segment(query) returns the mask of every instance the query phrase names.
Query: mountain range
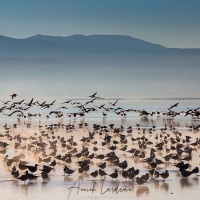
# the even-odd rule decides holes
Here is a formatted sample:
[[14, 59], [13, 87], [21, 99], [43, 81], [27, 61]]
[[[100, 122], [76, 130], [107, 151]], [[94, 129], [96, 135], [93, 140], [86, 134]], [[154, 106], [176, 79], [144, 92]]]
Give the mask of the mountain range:
[[129, 36], [115, 35], [92, 35], [88, 36], [80, 35], [74, 35], [65, 37], [55, 36], [37, 35], [23, 39], [12, 38], [4, 36], [0, 36], [0, 57], [19, 57], [23, 56], [34, 57], [53, 57], [82, 56], [120, 56], [149, 55], [195, 55], [200, 56], [200, 49], [190, 49], [168, 48], [158, 44], [155, 44], [138, 39]]

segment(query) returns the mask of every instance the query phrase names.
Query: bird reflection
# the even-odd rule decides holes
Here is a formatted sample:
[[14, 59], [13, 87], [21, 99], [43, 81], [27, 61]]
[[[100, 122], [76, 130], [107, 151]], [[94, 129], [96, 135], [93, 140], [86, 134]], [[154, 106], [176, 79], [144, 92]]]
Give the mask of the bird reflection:
[[156, 180], [152, 183], [154, 183], [155, 188], [159, 188], [160, 186], [160, 181]]
[[160, 186], [160, 188], [166, 190], [164, 191], [169, 191], [169, 184], [165, 182], [163, 182]]
[[[64, 176], [64, 182], [67, 182], [75, 180], [74, 179], [68, 176]], [[80, 179], [83, 180], [83, 178]]]
[[[85, 119], [82, 114], [86, 115], [90, 112], [96, 112], [97, 110], [94, 105], [88, 106], [89, 102], [92, 103], [95, 99], [84, 104], [74, 102], [73, 107], [80, 111], [80, 113], [68, 113], [68, 121], [63, 120], [63, 116], [61, 111], [51, 111], [49, 114], [50, 118], [47, 124], [42, 120], [38, 122], [33, 121], [34, 114], [27, 113], [27, 117], [11, 125], [6, 124], [0, 127], [0, 136], [3, 141], [0, 141], [0, 154], [6, 154], [8, 149], [8, 155], [3, 155], [3, 164], [7, 172], [11, 172], [10, 176], [17, 177], [15, 172], [20, 172], [20, 177], [24, 174], [23, 170], [27, 168], [38, 177], [39, 182], [29, 182], [18, 177], [19, 181], [12, 181], [16, 184], [20, 181], [26, 181], [26, 184], [19, 184], [28, 198], [28, 192], [34, 191], [33, 186], [41, 186], [46, 192], [51, 179], [57, 179], [59, 176], [61, 181], [66, 183], [70, 182], [73, 184], [75, 180], [88, 181], [92, 184], [101, 183], [103, 176], [108, 180], [109, 187], [115, 188], [120, 183], [124, 187], [130, 184], [130, 189], [134, 181], [139, 185], [135, 185], [137, 196], [145, 195], [149, 195], [149, 187], [153, 187], [154, 190], [169, 191], [169, 184], [162, 180], [169, 177], [168, 169], [171, 175], [176, 177], [174, 181], [180, 182], [180, 188], [188, 187], [199, 184], [199, 177], [198, 179], [199, 168], [192, 163], [192, 167], [188, 172], [187, 162], [192, 162], [192, 157], [199, 156], [193, 154], [199, 154], [200, 140], [196, 134], [193, 138], [191, 133], [183, 132], [176, 128], [181, 125], [174, 118], [178, 112], [170, 110], [166, 114], [163, 121], [158, 124], [154, 116], [155, 112], [127, 110], [120, 108], [107, 108], [100, 106], [100, 112], [104, 112], [109, 113], [117, 110], [121, 110], [120, 120], [114, 121], [113, 124], [107, 125], [111, 120], [105, 116], [103, 118], [103, 127], [102, 122], [94, 117], [94, 121], [101, 122], [100, 124], [90, 124], [92, 120]], [[5, 117], [13, 117], [18, 113], [18, 109], [22, 110], [24, 115], [26, 107], [11, 109], [7, 107], [3, 106], [0, 110], [12, 116]], [[129, 124], [130, 120], [129, 116], [126, 117], [125, 112], [128, 114], [130, 111], [143, 114], [136, 120], [138, 124], [132, 123]], [[43, 103], [41, 104], [37, 103], [40, 109], [49, 108], [53, 103], [47, 104]], [[192, 122], [191, 129], [198, 131], [200, 127], [197, 122]], [[181, 169], [173, 170], [180, 160], [181, 165]], [[182, 178], [175, 173], [181, 172], [183, 177], [191, 176], [187, 178]], [[52, 124], [51, 121], [52, 115], [56, 115]], [[41, 177], [38, 176], [39, 170], [42, 171]], [[30, 101], [29, 105], [33, 105], [33, 100]], [[63, 172], [68, 175], [63, 177]], [[90, 96], [95, 97], [96, 93]], [[197, 177], [192, 176], [197, 173]], [[26, 161], [26, 165], [22, 164]]]
[[192, 181], [196, 183], [194, 184], [199, 184], [199, 178], [197, 177], [192, 178]]
[[180, 184], [181, 188], [187, 187], [191, 187], [192, 185], [188, 178], [181, 178], [180, 180]]
[[28, 197], [28, 191], [29, 185], [27, 184], [20, 184], [20, 190], [23, 190], [26, 197]]
[[138, 197], [142, 195], [144, 195], [148, 196], [149, 194], [149, 187], [145, 186], [139, 186], [137, 190], [136, 191], [136, 196]]

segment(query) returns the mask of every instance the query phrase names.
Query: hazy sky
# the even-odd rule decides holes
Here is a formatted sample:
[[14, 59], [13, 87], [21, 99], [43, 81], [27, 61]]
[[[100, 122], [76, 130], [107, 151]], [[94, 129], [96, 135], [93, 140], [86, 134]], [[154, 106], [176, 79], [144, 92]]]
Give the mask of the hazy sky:
[[0, 0], [0, 35], [2, 35], [19, 38], [23, 38], [38, 34], [42, 34], [60, 36], [66, 36], [74, 34], [82, 34], [86, 35], [97, 34], [117, 34], [128, 35], [151, 42], [160, 44], [169, 47], [195, 47], [200, 48], [200, 0]]

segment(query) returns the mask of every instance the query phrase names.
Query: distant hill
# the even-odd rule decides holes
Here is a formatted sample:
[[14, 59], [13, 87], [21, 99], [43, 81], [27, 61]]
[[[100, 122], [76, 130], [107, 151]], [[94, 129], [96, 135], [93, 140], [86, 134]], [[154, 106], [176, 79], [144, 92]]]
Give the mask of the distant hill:
[[33, 57], [37, 56], [41, 57], [45, 57], [52, 56], [50, 57], [77, 56], [120, 56], [147, 55], [155, 55], [182, 54], [200, 55], [200, 49], [175, 49], [167, 48], [158, 44], [155, 44], [138, 39], [129, 36], [115, 35], [93, 35], [89, 36], [79, 35], [74, 35], [66, 37], [59, 37], [40, 35], [36, 35], [23, 39], [19, 39], [0, 36], [0, 57], [11, 57], [26, 56]]

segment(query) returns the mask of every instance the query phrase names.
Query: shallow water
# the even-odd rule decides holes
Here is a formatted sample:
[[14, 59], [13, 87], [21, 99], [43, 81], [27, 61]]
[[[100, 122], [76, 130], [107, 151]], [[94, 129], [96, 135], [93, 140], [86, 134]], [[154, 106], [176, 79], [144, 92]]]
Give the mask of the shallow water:
[[[0, 164], [0, 188], [2, 199], [21, 199], [45, 199], [49, 200], [82, 199], [108, 199], [112, 198], [119, 199], [165, 199], [179, 199], [183, 200], [188, 198], [197, 199], [200, 194], [199, 173], [186, 178], [182, 178], [174, 164], [179, 161], [171, 160], [160, 165], [157, 169], [160, 173], [169, 169], [169, 177], [165, 180], [159, 177], [158, 179], [151, 177], [149, 181], [140, 186], [134, 181], [125, 180], [122, 176], [119, 168], [112, 164], [108, 164], [105, 170], [107, 174], [111, 174], [115, 169], [119, 169], [119, 176], [117, 180], [113, 180], [107, 175], [104, 180], [98, 176], [95, 181], [89, 174], [99, 168], [97, 166], [102, 161], [94, 158], [90, 164], [90, 170], [86, 173], [80, 175], [77, 171], [72, 175], [68, 177], [63, 175], [63, 166], [66, 165], [72, 169], [78, 170], [77, 159], [74, 155], [71, 162], [67, 163], [57, 160], [57, 164], [50, 174], [48, 180], [43, 180], [40, 176], [40, 171], [33, 173], [39, 176], [36, 180], [28, 181], [24, 184], [22, 181], [14, 179], [10, 173], [12, 167], [17, 166], [17, 162], [8, 167], [5, 162]], [[22, 153], [26, 156], [23, 160], [27, 160], [31, 166], [37, 163], [39, 158], [43, 158], [42, 153], [34, 155], [36, 147], [33, 147], [31, 151], [13, 148], [17, 140], [10, 140], [5, 134], [5, 128], [2, 126], [7, 122], [9, 129], [9, 134], [13, 137], [19, 134], [22, 138], [26, 137], [28, 140], [22, 140], [21, 146], [27, 145], [34, 141], [30, 139], [30, 136], [36, 137], [36, 141], [41, 137], [43, 142], [47, 142], [46, 153], [48, 156], [52, 151], [49, 147], [49, 141], [55, 140], [58, 136], [63, 137], [67, 140], [73, 136], [77, 145], [73, 147], [79, 152], [82, 150], [82, 146], [86, 146], [91, 153], [100, 154], [105, 154], [110, 152], [109, 147], [112, 143], [105, 146], [101, 146], [105, 133], [100, 136], [98, 131], [94, 136], [90, 143], [80, 141], [83, 137], [87, 137], [89, 132], [93, 131], [92, 124], [108, 125], [114, 123], [118, 129], [122, 125], [125, 129], [119, 134], [114, 133], [110, 130], [108, 134], [112, 136], [114, 140], [119, 141], [119, 135], [122, 134], [126, 135], [127, 140], [128, 150], [132, 148], [138, 148], [137, 142], [132, 142], [131, 138], [135, 138], [145, 136], [148, 140], [153, 142], [153, 145], [149, 145], [144, 151], [147, 158], [149, 155], [150, 149], [162, 140], [162, 138], [168, 134], [175, 138], [174, 132], [177, 131], [183, 133], [180, 137], [182, 142], [186, 135], [192, 137], [190, 143], [195, 142], [196, 138], [199, 138], [199, 131], [192, 130], [189, 126], [199, 124], [199, 118], [195, 119], [181, 115], [174, 118], [168, 118], [164, 116], [142, 117], [135, 113], [128, 113], [126, 117], [121, 117], [112, 113], [108, 113], [107, 117], [103, 117], [101, 112], [88, 113], [85, 117], [70, 118], [66, 116], [62, 119], [58, 119], [53, 116], [46, 120], [45, 116], [50, 110], [31, 110], [36, 113], [41, 112], [42, 118], [35, 117], [17, 120], [15, 117], [9, 118], [7, 116], [1, 117], [0, 134], [4, 135], [0, 140], [8, 143], [5, 154], [0, 154], [0, 160], [2, 161], [6, 154], [11, 158]], [[150, 112], [155, 111], [164, 111], [175, 102], [167, 101], [168, 102], [160, 101], [144, 101], [140, 102], [132, 101], [119, 101], [118, 106], [125, 108], [144, 109]], [[141, 159], [119, 149], [126, 145], [119, 143], [115, 152], [119, 157], [121, 162], [128, 160], [128, 167], [133, 167], [140, 170], [139, 177], [150, 170], [150, 166]], [[191, 166], [190, 170], [199, 165], [200, 161], [199, 156], [200, 150], [199, 146], [193, 146], [192, 161], [189, 162]], [[179, 107], [174, 109], [178, 111], [185, 111], [189, 108], [198, 108], [198, 101], [183, 101]], [[56, 128], [52, 131], [47, 131], [44, 126], [52, 124], [73, 124], [75, 129], [67, 131], [63, 127]], [[59, 141], [56, 148], [58, 154], [63, 155], [71, 151], [61, 147]], [[155, 152], [157, 158], [163, 160], [163, 156], [167, 154], [165, 150]], [[77, 125], [86, 121], [89, 125], [86, 127], [81, 128]], [[133, 132], [127, 135], [127, 127], [133, 126]], [[149, 129], [154, 125], [156, 126], [155, 131], [149, 134]], [[164, 128], [165, 124], [168, 128], [166, 132], [161, 132], [160, 128]], [[39, 163], [39, 170], [46, 163]], [[141, 129], [137, 130], [136, 124], [140, 124]], [[94, 147], [98, 148], [97, 152], [92, 151]], [[170, 148], [169, 142], [164, 148]], [[16, 128], [12, 126], [14, 123], [18, 124]], [[73, 107], [71, 110], [65, 112], [74, 112]], [[97, 140], [97, 145], [91, 143]], [[169, 128], [171, 124], [175, 130]], [[20, 175], [25, 174], [21, 170]], [[188, 155], [183, 153], [183, 157]], [[27, 127], [28, 122], [31, 126]], [[42, 131], [46, 131], [43, 135]], [[55, 136], [54, 140], [51, 136]], [[147, 131], [143, 132], [144, 128]], [[155, 138], [158, 134], [158, 139]]]

